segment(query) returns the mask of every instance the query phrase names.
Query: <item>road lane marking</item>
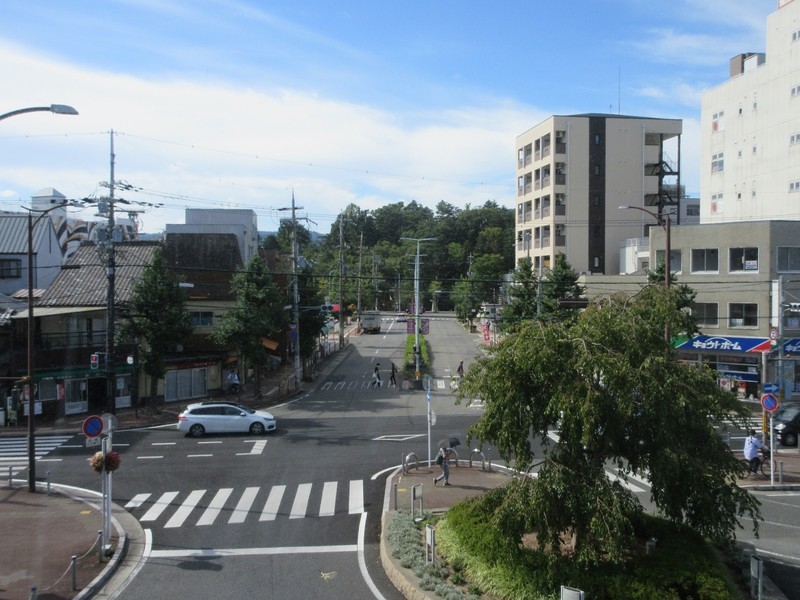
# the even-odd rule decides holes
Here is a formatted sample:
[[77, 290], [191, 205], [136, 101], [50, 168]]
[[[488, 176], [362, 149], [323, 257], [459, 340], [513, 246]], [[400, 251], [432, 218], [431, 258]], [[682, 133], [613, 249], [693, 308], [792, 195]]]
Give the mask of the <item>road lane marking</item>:
[[252, 455], [258, 455], [262, 454], [265, 447], [268, 441], [262, 440], [263, 441], [245, 442], [248, 443], [254, 443], [253, 447], [250, 452], [242, 453], [237, 453], [237, 456]]
[[195, 490], [191, 492], [187, 498], [165, 525], [164, 528], [173, 528], [180, 527], [185, 521], [205, 494], [207, 490]]
[[128, 509], [140, 507], [151, 495], [150, 493], [141, 493], [143, 494], [138, 494], [131, 499], [128, 503], [124, 505], [124, 508]]
[[304, 483], [299, 485], [296, 493], [289, 517], [290, 519], [305, 518], [307, 507], [309, 500], [312, 487], [312, 483]]
[[350, 483], [349, 506], [349, 514], [358, 514], [364, 512], [364, 503], [363, 480], [351, 480]]
[[164, 493], [145, 514], [139, 521], [155, 521], [161, 514], [171, 503], [178, 495], [178, 491]]
[[224, 506], [225, 503], [233, 491], [233, 488], [221, 488], [217, 492], [207, 508], [201, 516], [196, 525], [201, 526], [212, 525]]
[[209, 453], [210, 454], [189, 454], [188, 453], [187, 458], [192, 458], [209, 457], [213, 457], [213, 454]]
[[228, 522], [230, 524], [243, 523], [250, 510], [260, 487], [248, 487], [245, 490], [235, 508]]
[[281, 501], [286, 489], [286, 485], [279, 485], [273, 487], [271, 490], [261, 515], [259, 521], [275, 520]]
[[158, 459], [162, 459], [165, 457], [162, 455], [156, 455], [152, 456], [137, 456], [136, 458], [137, 460]]
[[322, 496], [320, 504], [319, 517], [329, 516], [333, 516], [335, 512], [335, 506], [337, 486], [337, 482], [333, 481], [334, 482], [325, 482], [323, 488]]
[[232, 556], [257, 556], [287, 554], [305, 554], [358, 552], [358, 544], [351, 545], [307, 546], [289, 546], [268, 548], [264, 547], [260, 548], [200, 549], [164, 550], [152, 550], [149, 555], [152, 558], [222, 558]]

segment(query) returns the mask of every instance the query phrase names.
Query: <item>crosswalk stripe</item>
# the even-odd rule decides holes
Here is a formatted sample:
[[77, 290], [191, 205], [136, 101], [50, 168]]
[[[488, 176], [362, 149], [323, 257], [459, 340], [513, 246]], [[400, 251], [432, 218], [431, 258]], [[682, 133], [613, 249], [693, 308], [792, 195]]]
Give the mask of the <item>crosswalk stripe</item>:
[[259, 489], [258, 487], [247, 487], [236, 506], [228, 522], [230, 524], [243, 523], [254, 502]]
[[177, 491], [164, 493], [145, 514], [139, 521], [155, 521], [161, 514], [180, 493]]
[[272, 488], [268, 497], [261, 515], [259, 519], [260, 521], [273, 520], [276, 518], [281, 501], [286, 489], [286, 485], [277, 485]]
[[212, 525], [223, 508], [225, 503], [233, 491], [233, 488], [220, 488], [196, 524], [198, 526]]
[[308, 483], [299, 484], [291, 510], [289, 517], [290, 519], [305, 518], [307, 507], [312, 487], [312, 484]]
[[173, 528], [180, 527], [185, 521], [205, 494], [207, 490], [193, 490], [184, 502], [164, 526], [166, 528]]
[[349, 514], [358, 514], [364, 512], [364, 503], [363, 480], [351, 480], [350, 483], [349, 506]]
[[335, 505], [337, 486], [337, 482], [325, 482], [323, 488], [322, 499], [321, 499], [319, 515], [321, 517], [334, 515], [335, 511]]
[[128, 509], [140, 507], [151, 495], [150, 493], [141, 493], [143, 494], [138, 494], [131, 499], [128, 503], [124, 505], [124, 508]]

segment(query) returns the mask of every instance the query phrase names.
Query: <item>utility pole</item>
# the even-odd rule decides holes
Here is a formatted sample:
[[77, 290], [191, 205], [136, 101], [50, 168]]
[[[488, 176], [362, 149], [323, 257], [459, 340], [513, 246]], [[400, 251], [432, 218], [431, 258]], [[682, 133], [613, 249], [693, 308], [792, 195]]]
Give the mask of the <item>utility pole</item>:
[[279, 208], [278, 210], [291, 210], [292, 235], [291, 240], [292, 272], [292, 304], [294, 328], [291, 331], [295, 348], [294, 359], [295, 386], [299, 386], [302, 379], [302, 369], [300, 349], [300, 321], [299, 308], [300, 302], [298, 280], [298, 250], [296, 210], [302, 210], [303, 207], [296, 207], [294, 192], [292, 192], [291, 208]]
[[341, 214], [339, 224], [340, 241], [339, 262], [339, 350], [343, 349], [344, 345], [344, 316], [343, 293], [344, 261], [344, 216]]
[[415, 265], [414, 282], [415, 286], [414, 290], [415, 298], [414, 303], [415, 307], [414, 311], [415, 335], [415, 379], [420, 380], [420, 369], [419, 360], [421, 351], [419, 339], [420, 329], [420, 292], [419, 288], [420, 280], [420, 243], [426, 241], [433, 241], [437, 238], [411, 238], [401, 237], [400, 240], [412, 241], [416, 242], [417, 246]]
[[107, 300], [106, 352], [106, 371], [107, 411], [111, 414], [115, 414], [116, 408], [116, 392], [114, 363], [115, 325], [115, 214], [114, 210], [115, 196], [115, 176], [114, 131], [110, 130], [110, 170], [107, 237], [106, 241], [107, 259]]
[[357, 293], [357, 313], [360, 317], [361, 313], [361, 286], [362, 262], [363, 240], [363, 230], [360, 235], [359, 254], [358, 272]]

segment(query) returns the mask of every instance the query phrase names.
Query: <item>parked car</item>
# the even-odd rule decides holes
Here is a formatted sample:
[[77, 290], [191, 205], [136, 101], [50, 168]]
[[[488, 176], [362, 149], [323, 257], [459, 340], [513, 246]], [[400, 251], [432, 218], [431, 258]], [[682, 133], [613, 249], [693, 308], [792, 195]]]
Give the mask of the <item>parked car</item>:
[[222, 433], [247, 432], [258, 435], [275, 430], [277, 425], [274, 417], [270, 412], [254, 410], [236, 403], [222, 402], [203, 402], [189, 405], [178, 417], [177, 429], [188, 436], [200, 437], [207, 433]]
[[776, 439], [781, 445], [788, 446], [795, 446], [798, 442], [798, 434], [800, 431], [800, 404], [787, 404], [773, 415], [773, 429]]
[[401, 312], [402, 313], [398, 313], [396, 319], [397, 322], [406, 322], [406, 314]]

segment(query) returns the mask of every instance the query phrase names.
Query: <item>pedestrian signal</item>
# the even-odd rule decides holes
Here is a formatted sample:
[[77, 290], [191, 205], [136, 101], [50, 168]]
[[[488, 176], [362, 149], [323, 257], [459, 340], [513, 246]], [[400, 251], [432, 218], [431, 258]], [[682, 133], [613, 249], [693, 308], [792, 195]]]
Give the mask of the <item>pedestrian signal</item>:
[[95, 370], [99, 368], [99, 356], [97, 353], [93, 353], [90, 358], [90, 363], [91, 369]]

